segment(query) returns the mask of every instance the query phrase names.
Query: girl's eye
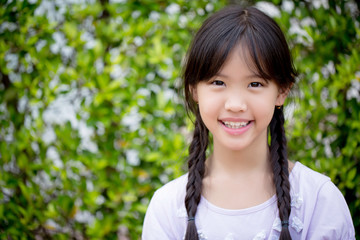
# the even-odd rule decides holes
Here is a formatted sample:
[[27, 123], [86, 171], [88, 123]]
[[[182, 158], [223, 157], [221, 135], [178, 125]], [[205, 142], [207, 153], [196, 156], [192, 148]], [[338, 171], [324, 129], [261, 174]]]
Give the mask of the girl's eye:
[[263, 86], [263, 84], [259, 82], [253, 82], [249, 84], [250, 87], [254, 87], [255, 88]]
[[221, 86], [223, 86], [225, 83], [223, 81], [217, 80], [213, 80], [215, 81], [211, 82], [212, 85]]

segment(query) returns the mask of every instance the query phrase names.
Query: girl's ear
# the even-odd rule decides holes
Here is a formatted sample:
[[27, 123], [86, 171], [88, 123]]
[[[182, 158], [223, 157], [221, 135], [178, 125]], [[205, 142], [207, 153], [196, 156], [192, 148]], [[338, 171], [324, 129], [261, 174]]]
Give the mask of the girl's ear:
[[290, 91], [290, 88], [286, 89], [279, 89], [279, 92], [276, 100], [276, 104], [274, 105], [278, 106], [282, 106], [284, 104], [285, 100], [288, 95]]
[[190, 86], [190, 92], [194, 101], [197, 102], [198, 102], [198, 100], [197, 87], [195, 86]]

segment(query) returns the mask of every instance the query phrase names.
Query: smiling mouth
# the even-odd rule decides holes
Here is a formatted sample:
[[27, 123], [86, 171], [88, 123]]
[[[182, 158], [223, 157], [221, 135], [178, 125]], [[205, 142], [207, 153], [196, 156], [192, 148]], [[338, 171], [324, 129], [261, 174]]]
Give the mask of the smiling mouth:
[[224, 125], [228, 128], [235, 129], [239, 129], [246, 126], [250, 124], [251, 121], [245, 122], [235, 122], [221, 121], [223, 125]]

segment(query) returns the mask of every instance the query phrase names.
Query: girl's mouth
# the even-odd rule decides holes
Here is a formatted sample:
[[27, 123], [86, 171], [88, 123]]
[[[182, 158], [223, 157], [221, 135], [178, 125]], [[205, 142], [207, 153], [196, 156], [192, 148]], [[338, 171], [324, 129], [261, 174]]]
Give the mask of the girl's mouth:
[[250, 124], [251, 122], [252, 121], [244, 122], [235, 122], [225, 121], [221, 121], [223, 125], [227, 127], [228, 128], [235, 129], [239, 129], [244, 127]]

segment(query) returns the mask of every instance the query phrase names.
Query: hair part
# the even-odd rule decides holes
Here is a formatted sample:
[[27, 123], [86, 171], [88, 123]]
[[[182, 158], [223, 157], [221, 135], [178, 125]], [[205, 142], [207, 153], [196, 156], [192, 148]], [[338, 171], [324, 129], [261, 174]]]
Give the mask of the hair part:
[[[205, 171], [206, 150], [209, 142], [209, 133], [201, 118], [198, 107], [193, 98], [192, 91], [199, 82], [208, 80], [219, 72], [233, 49], [240, 44], [249, 67], [254, 73], [267, 81], [274, 81], [282, 91], [288, 91], [294, 83], [297, 74], [293, 65], [291, 55], [285, 38], [280, 28], [275, 21], [254, 7], [243, 8], [239, 6], [232, 6], [223, 9], [209, 17], [203, 24], [195, 36], [188, 52], [183, 74], [186, 105], [187, 111], [192, 113], [196, 116], [194, 135], [189, 148], [188, 168], [189, 166], [188, 181], [186, 188], [185, 206], [190, 219], [195, 218], [202, 191], [202, 181]], [[276, 191], [280, 219], [288, 222], [291, 210], [290, 188], [286, 141], [284, 126], [283, 109], [276, 109], [274, 105], [274, 114], [269, 126], [271, 141], [270, 145], [271, 163], [273, 171], [273, 179]], [[198, 240], [195, 221], [192, 220], [188, 222], [185, 240]], [[281, 231], [280, 240], [292, 239], [286, 225]]]

